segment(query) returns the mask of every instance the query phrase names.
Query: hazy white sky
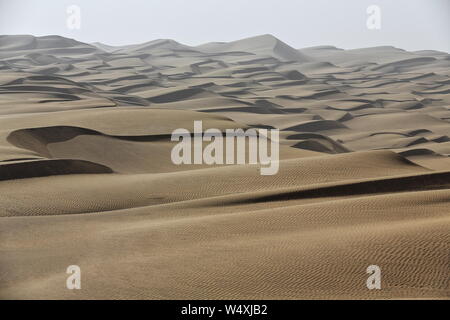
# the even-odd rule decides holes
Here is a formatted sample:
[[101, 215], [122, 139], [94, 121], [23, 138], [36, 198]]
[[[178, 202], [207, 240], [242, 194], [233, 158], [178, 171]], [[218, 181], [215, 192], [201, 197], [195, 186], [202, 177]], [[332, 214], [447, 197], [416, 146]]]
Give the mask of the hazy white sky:
[[[256, 35], [270, 33], [296, 48], [320, 45], [333, 45], [344, 48], [355, 48], [382, 45], [392, 45], [409, 50], [433, 49], [450, 52], [450, 0], [238, 0], [38, 0], [0, 0], [0, 34], [24, 34], [43, 35], [56, 34], [86, 42], [101, 42], [113, 45], [138, 43], [161, 38], [170, 38], [189, 45], [196, 45], [212, 41], [230, 41]], [[366, 26], [367, 15], [366, 10], [368, 6], [375, 4], [381, 8], [381, 30], [369, 30]], [[78, 5], [81, 10], [81, 29], [70, 30], [66, 25], [67, 15], [66, 10], [69, 5]]]

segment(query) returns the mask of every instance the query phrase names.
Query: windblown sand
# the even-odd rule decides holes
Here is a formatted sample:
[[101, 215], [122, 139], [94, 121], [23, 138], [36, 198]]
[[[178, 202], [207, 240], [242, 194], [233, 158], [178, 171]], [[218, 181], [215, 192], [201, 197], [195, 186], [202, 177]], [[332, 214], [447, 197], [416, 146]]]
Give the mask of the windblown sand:
[[[435, 51], [408, 52], [391, 46], [349, 50], [326, 46], [297, 50], [268, 34], [228, 43], [210, 43], [192, 48], [170, 40], [158, 40], [138, 45], [115, 47], [99, 44], [91, 45], [60, 37], [0, 36], [0, 297], [4, 299], [233, 299], [450, 298], [450, 55]], [[174, 165], [170, 159], [172, 131], [178, 128], [192, 129], [194, 120], [203, 120], [203, 128], [280, 128], [280, 170], [275, 176], [261, 176], [258, 165]], [[379, 265], [382, 272], [382, 289], [370, 291], [366, 286], [368, 265]], [[78, 265], [81, 269], [81, 290], [66, 289], [67, 266]]]

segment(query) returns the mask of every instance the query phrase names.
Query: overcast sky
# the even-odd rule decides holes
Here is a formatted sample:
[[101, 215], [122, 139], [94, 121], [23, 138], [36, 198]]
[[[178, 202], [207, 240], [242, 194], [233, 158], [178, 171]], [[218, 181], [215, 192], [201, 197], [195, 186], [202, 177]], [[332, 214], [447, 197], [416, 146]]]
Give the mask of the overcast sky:
[[[170, 38], [189, 45], [196, 45], [213, 41], [230, 41], [261, 34], [270, 33], [296, 48], [320, 45], [333, 45], [343, 48], [356, 48], [383, 45], [390, 45], [409, 50], [433, 49], [450, 52], [450, 0], [251, 0], [49, 0], [0, 0], [0, 34], [23, 34], [44, 35], [55, 34], [87, 42], [100, 42], [112, 45], [118, 45], [138, 43], [161, 38]], [[369, 5], [378, 5], [381, 10], [381, 30], [369, 30], [366, 26], [367, 15], [366, 10]], [[81, 28], [72, 30], [67, 27], [66, 23], [68, 15], [66, 11], [69, 5], [77, 5], [81, 11]]]

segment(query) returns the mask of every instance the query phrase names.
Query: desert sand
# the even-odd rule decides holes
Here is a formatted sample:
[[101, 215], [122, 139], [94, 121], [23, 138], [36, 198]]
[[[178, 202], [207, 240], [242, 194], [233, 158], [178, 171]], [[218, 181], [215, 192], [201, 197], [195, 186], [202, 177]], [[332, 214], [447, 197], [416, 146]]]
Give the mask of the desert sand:
[[[450, 54], [431, 50], [410, 52], [391, 46], [346, 50], [330, 46], [296, 49], [269, 34], [232, 42], [187, 46], [172, 40], [154, 40], [143, 44], [115, 47], [99, 43], [89, 44], [57, 36], [0, 35], [0, 299], [395, 299], [424, 298], [449, 299], [450, 291]], [[169, 155], [175, 143], [169, 137], [176, 128], [192, 128], [194, 120], [202, 120], [204, 128], [276, 128], [280, 130], [280, 158], [278, 175], [261, 176], [258, 165], [174, 165]], [[368, 265], [378, 265], [382, 272], [382, 289], [370, 291], [366, 286]], [[66, 289], [67, 266], [78, 265], [81, 269], [81, 290]]]

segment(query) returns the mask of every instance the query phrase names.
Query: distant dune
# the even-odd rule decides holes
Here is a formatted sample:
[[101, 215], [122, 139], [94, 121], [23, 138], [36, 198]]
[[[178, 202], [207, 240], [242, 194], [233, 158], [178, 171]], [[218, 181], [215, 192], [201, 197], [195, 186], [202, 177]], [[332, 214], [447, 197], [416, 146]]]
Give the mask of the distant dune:
[[[192, 47], [165, 38], [135, 45], [111, 46], [102, 43], [88, 44], [58, 36], [3, 35], [0, 40], [0, 299], [311, 299], [450, 298], [450, 54], [431, 50], [411, 52], [389, 46], [345, 50], [328, 45], [297, 49], [268, 34], [226, 43], [214, 42]], [[205, 129], [276, 128], [280, 130], [280, 172], [271, 176], [261, 176], [259, 165], [175, 165], [171, 160], [171, 133], [180, 127], [192, 131], [194, 122], [201, 120]], [[82, 290], [66, 290], [66, 267], [77, 264], [82, 270]], [[367, 290], [368, 265], [379, 265], [382, 271], [382, 290]]]

